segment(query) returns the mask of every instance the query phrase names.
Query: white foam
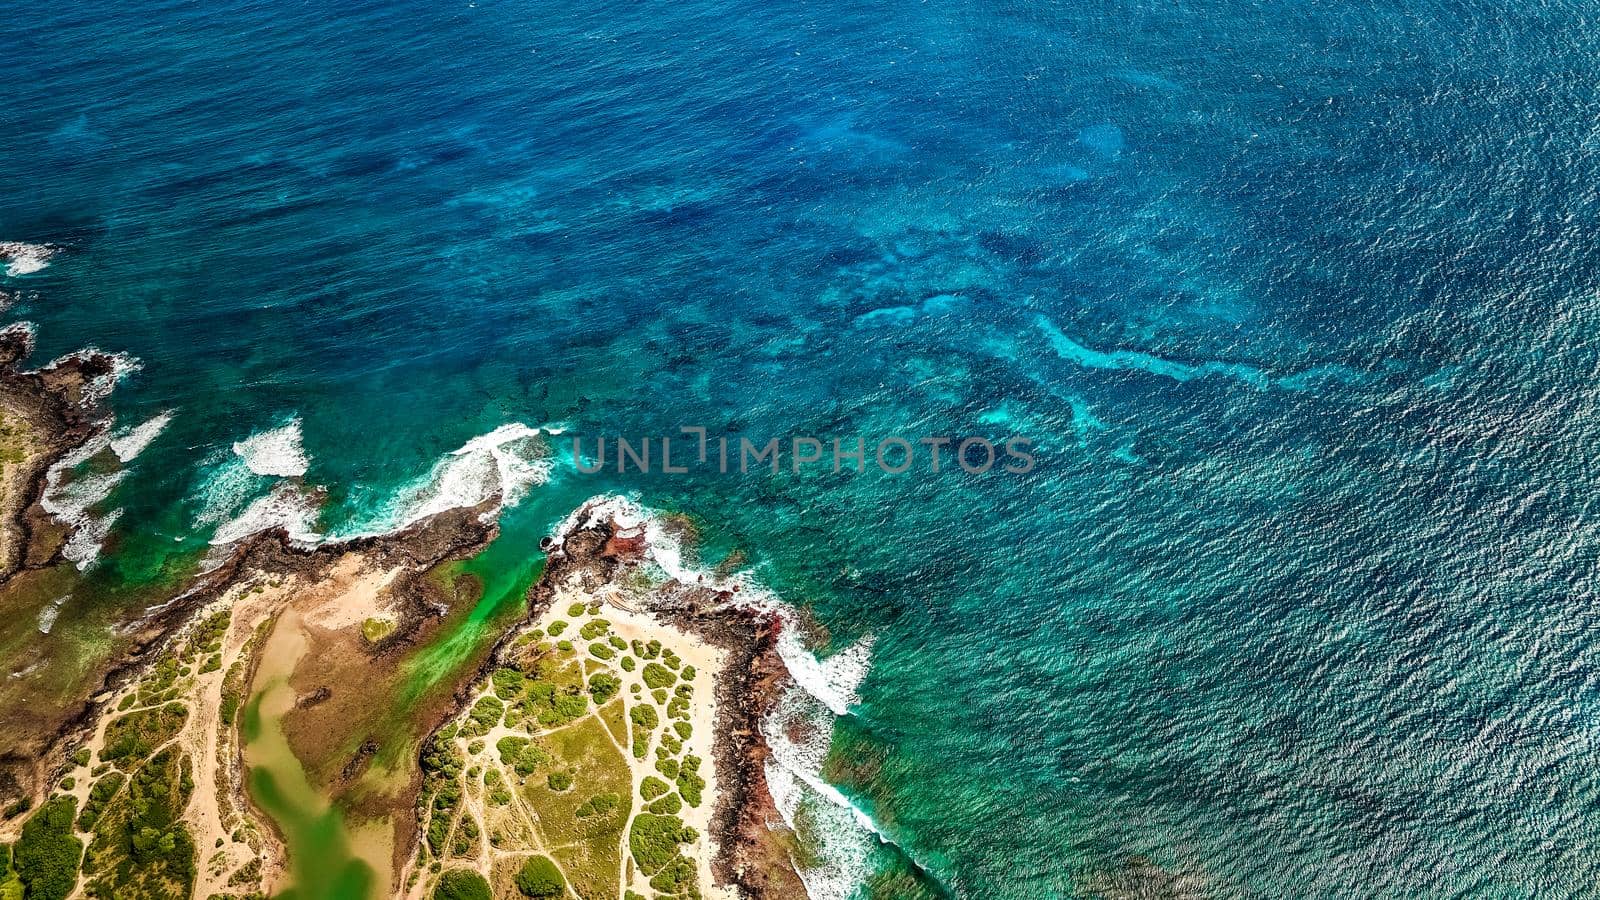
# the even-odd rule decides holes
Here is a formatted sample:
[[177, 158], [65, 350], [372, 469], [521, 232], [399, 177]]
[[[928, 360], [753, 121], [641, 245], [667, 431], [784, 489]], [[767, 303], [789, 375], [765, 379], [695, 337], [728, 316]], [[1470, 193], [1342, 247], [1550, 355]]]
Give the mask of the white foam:
[[213, 546], [222, 546], [263, 531], [280, 527], [286, 531], [293, 542], [304, 545], [316, 545], [322, 538], [314, 529], [318, 512], [317, 503], [293, 482], [279, 481], [269, 493], [254, 500], [238, 516], [225, 522], [216, 529], [210, 542]]
[[871, 651], [874, 639], [870, 635], [862, 638], [844, 650], [820, 660], [806, 649], [800, 639], [792, 613], [779, 612], [785, 620], [777, 642], [778, 651], [791, 675], [800, 686], [837, 716], [848, 715], [850, 707], [860, 703], [858, 689], [870, 669]]
[[[764, 767], [770, 792], [783, 820], [811, 851], [804, 861], [792, 859], [811, 900], [850, 900], [872, 872], [871, 854], [875, 843], [886, 840], [876, 823], [820, 775], [829, 747], [834, 716], [812, 696], [798, 687], [785, 692], [761, 729], [773, 754]], [[800, 742], [789, 739], [792, 734], [804, 736]]]
[[265, 483], [264, 477], [253, 473], [241, 458], [224, 453], [212, 456], [206, 464], [210, 468], [200, 485], [201, 510], [196, 517], [196, 527], [216, 526], [234, 516]]
[[62, 608], [69, 597], [63, 596], [40, 609], [37, 619], [37, 629], [42, 634], [49, 634], [57, 620]]
[[59, 248], [47, 245], [8, 241], [0, 243], [0, 259], [8, 262], [4, 271], [8, 277], [19, 277], [37, 272], [47, 267], [51, 258], [59, 252]]
[[81, 571], [86, 570], [98, 557], [102, 546], [112, 527], [122, 515], [122, 509], [115, 509], [102, 516], [88, 516], [79, 521], [64, 544], [61, 551], [63, 558], [71, 562]]
[[302, 444], [301, 419], [295, 418], [283, 426], [254, 434], [242, 441], [232, 444], [233, 453], [242, 459], [249, 470], [257, 475], [285, 477], [296, 477], [304, 475], [310, 465]]
[[428, 473], [402, 488], [376, 515], [356, 526], [348, 536], [391, 533], [446, 510], [475, 507], [498, 497], [497, 508], [485, 515], [492, 517], [501, 509], [515, 505], [534, 487], [548, 481], [553, 468], [538, 439], [543, 430], [520, 423], [509, 423], [472, 439], [435, 463]]
[[109, 443], [110, 448], [121, 462], [126, 463], [134, 459], [162, 432], [172, 419], [173, 411], [164, 411], [138, 425], [120, 429], [111, 436]]
[[120, 514], [120, 509], [98, 518], [93, 511], [106, 500], [127, 475], [125, 469], [109, 472], [85, 472], [69, 478], [69, 474], [108, 447], [110, 442], [109, 433], [102, 431], [81, 446], [63, 456], [47, 470], [45, 488], [40, 499], [41, 509], [70, 530], [61, 553], [80, 570], [87, 569], [97, 556], [100, 548], [112, 525]]

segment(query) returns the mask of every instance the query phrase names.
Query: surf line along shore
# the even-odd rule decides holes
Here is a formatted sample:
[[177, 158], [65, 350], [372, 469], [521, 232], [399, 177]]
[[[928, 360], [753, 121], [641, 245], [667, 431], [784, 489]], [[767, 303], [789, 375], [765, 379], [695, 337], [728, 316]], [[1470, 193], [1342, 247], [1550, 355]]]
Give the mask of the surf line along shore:
[[[482, 878], [499, 891], [542, 876], [557, 877], [585, 896], [805, 896], [789, 855], [792, 845], [764, 780], [768, 749], [759, 726], [789, 678], [775, 646], [780, 620], [722, 589], [683, 583], [648, 563], [643, 525], [613, 521], [586, 506], [548, 545], [543, 574], [518, 588], [507, 613], [482, 617], [484, 585], [461, 565], [493, 536], [479, 510], [452, 510], [393, 535], [301, 550], [270, 531], [247, 541], [193, 607], [192, 619], [162, 644], [136, 676], [102, 696], [84, 728], [63, 740], [50, 776], [54, 787], [35, 812], [8, 823], [11, 836], [24, 821], [86, 851], [72, 881], [102, 893], [157, 883], [180, 894], [278, 892], [320, 897], [319, 883], [346, 894], [431, 896], [442, 879]], [[130, 833], [158, 848], [152, 854], [125, 853]], [[150, 803], [150, 785], [165, 785], [163, 804]]]

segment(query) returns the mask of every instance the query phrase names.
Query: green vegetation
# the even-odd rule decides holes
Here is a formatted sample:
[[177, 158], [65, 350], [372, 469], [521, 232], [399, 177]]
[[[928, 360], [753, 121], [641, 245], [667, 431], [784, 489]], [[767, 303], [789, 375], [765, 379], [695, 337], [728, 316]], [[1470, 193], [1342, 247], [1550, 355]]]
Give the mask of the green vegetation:
[[597, 706], [603, 705], [619, 693], [621, 688], [621, 680], [607, 672], [598, 672], [589, 679], [589, 694]]
[[573, 775], [569, 772], [565, 772], [559, 771], [550, 773], [547, 778], [547, 784], [550, 790], [560, 792], [564, 792], [571, 788], [573, 784]]
[[646, 808], [648, 812], [660, 815], [671, 815], [676, 814], [682, 809], [682, 802], [677, 794], [668, 794], [651, 803]]
[[[694, 829], [685, 826], [681, 819], [673, 815], [661, 815], [645, 812], [635, 817], [629, 835], [629, 847], [636, 863], [644, 874], [654, 876], [666, 872], [670, 873], [671, 890], [657, 886], [652, 877], [652, 886], [666, 893], [676, 893], [684, 880], [683, 872], [677, 870], [677, 861], [687, 862], [678, 851], [678, 845], [696, 840], [698, 836]], [[687, 879], [692, 883], [693, 868], [692, 862], [688, 867]]]
[[680, 794], [691, 807], [699, 807], [702, 801], [702, 794], [707, 782], [698, 774], [702, 759], [693, 755], [686, 755], [679, 766], [679, 773], [676, 779], [676, 784]]
[[684, 666], [679, 675], [686, 681], [691, 681], [695, 678], [697, 673], [693, 666]]
[[524, 776], [528, 775], [550, 762], [550, 755], [530, 739], [517, 736], [507, 736], [500, 739], [496, 746], [502, 763], [510, 767], [518, 774]]
[[594, 619], [582, 627], [579, 633], [581, 638], [585, 640], [594, 640], [606, 634], [610, 628], [610, 622], [604, 619]]
[[11, 847], [0, 843], [0, 900], [23, 900], [25, 888], [11, 863]]
[[545, 856], [533, 856], [528, 859], [514, 876], [514, 882], [518, 890], [525, 896], [535, 898], [556, 897], [565, 892], [566, 883], [555, 863]]
[[73, 834], [73, 823], [76, 813], [76, 799], [69, 797], [56, 797], [39, 807], [24, 825], [12, 857], [12, 866], [28, 900], [64, 900], [74, 887], [83, 848], [82, 841]]
[[646, 776], [641, 782], [639, 790], [642, 798], [647, 801], [654, 800], [666, 794], [670, 789], [668, 783], [654, 776]]
[[558, 637], [565, 631], [568, 626], [567, 622], [560, 620], [555, 620], [547, 629], [547, 634], [551, 637]]
[[100, 754], [102, 760], [115, 763], [122, 771], [131, 771], [157, 748], [171, 740], [181, 729], [187, 717], [187, 709], [183, 704], [174, 702], [155, 708], [137, 710], [110, 722], [106, 731], [106, 742]]
[[495, 695], [504, 701], [511, 702], [518, 698], [526, 687], [527, 680], [524, 674], [516, 669], [500, 668], [492, 672], [491, 679]]
[[489, 885], [480, 873], [474, 870], [463, 868], [454, 868], [444, 872], [434, 889], [433, 900], [491, 900], [492, 893]]
[[610, 635], [607, 639], [610, 646], [616, 650], [620, 651], [624, 651], [628, 649], [628, 644], [620, 637], [616, 635]]
[[579, 806], [574, 815], [578, 818], [587, 818], [608, 813], [617, 808], [621, 801], [620, 796], [614, 793], [604, 793], [592, 797]]
[[620, 665], [623, 670], [630, 672], [634, 670], [636, 666], [635, 659], [631, 656], [624, 656], [620, 661]]
[[105, 898], [138, 897], [188, 897], [195, 877], [196, 852], [191, 835], [181, 817], [193, 788], [188, 760], [173, 746], [159, 752], [129, 777], [125, 789], [112, 796], [96, 820], [84, 867], [94, 875], [89, 885], [90, 895]]
[[491, 694], [486, 694], [477, 701], [469, 713], [467, 722], [463, 723], [458, 731], [460, 735], [466, 737], [482, 736], [500, 722], [505, 712], [505, 704]]
[[677, 677], [672, 671], [658, 663], [647, 663], [642, 672], [642, 677], [646, 686], [652, 689], [658, 689], [668, 687], [676, 681]]
[[370, 644], [377, 644], [394, 633], [398, 623], [386, 617], [369, 617], [362, 622], [361, 631], [364, 640]]
[[576, 618], [584, 614], [587, 607], [585, 603], [574, 603], [569, 606], [566, 614], [570, 617]]
[[607, 660], [614, 658], [615, 652], [608, 644], [600, 643], [594, 643], [589, 646], [589, 651], [591, 655], [598, 659]]
[[673, 722], [673, 728], [680, 738], [687, 741], [692, 736], [692, 725], [685, 721]]

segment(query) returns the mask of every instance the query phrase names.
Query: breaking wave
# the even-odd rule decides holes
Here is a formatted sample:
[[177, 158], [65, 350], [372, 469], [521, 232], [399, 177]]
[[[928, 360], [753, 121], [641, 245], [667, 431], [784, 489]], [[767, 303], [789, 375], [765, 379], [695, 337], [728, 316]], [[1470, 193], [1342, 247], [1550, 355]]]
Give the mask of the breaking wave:
[[138, 425], [119, 430], [112, 435], [108, 445], [121, 463], [128, 463], [144, 451], [166, 427], [173, 418], [173, 411], [165, 411]]
[[493, 516], [499, 509], [516, 505], [529, 490], [548, 481], [553, 467], [540, 436], [548, 431], [518, 423], [509, 423], [472, 439], [435, 463], [428, 473], [401, 488], [372, 515], [351, 526], [340, 537], [364, 536], [395, 532], [435, 514], [455, 509], [476, 507], [498, 497], [497, 509], [488, 513]]
[[242, 441], [236, 442], [232, 445], [233, 452], [251, 472], [263, 476], [294, 477], [304, 475], [309, 466], [309, 460], [304, 450], [300, 419], [296, 417], [283, 426], [254, 434]]
[[59, 252], [59, 248], [47, 245], [7, 241], [0, 243], [0, 260], [6, 261], [5, 275], [13, 278], [35, 273], [47, 267], [51, 258]]

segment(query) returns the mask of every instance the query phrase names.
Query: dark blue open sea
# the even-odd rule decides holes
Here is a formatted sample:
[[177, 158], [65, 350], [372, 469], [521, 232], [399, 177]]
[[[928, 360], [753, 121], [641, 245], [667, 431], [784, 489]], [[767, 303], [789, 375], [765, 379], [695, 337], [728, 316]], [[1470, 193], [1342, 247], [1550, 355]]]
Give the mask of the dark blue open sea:
[[[775, 594], [814, 611], [837, 647], [870, 647], [870, 666], [821, 772], [841, 793], [813, 788], [818, 895], [882, 897], [1592, 897], [1600, 893], [1600, 606], [1595, 595], [1600, 486], [1600, 7], [1585, 2], [916, 2], [298, 2], [85, 2], [10, 6], [0, 41], [0, 239], [60, 248], [45, 267], [0, 278], [12, 319], [37, 323], [40, 359], [91, 344], [141, 361], [110, 401], [121, 427], [173, 416], [93, 515], [121, 510], [94, 570], [133, 583], [251, 515], [328, 536], [389, 528], [435, 501], [450, 452], [511, 422], [590, 435], [657, 435], [701, 425], [715, 435], [1029, 435], [1039, 464], [1030, 474], [790, 472], [586, 477], [561, 464], [506, 512], [508, 532], [540, 533], [585, 496], [610, 490], [695, 519], [708, 554], [736, 550]], [[255, 505], [300, 458], [327, 504], [309, 513]], [[74, 597], [60, 621], [82, 620], [95, 597]]]

